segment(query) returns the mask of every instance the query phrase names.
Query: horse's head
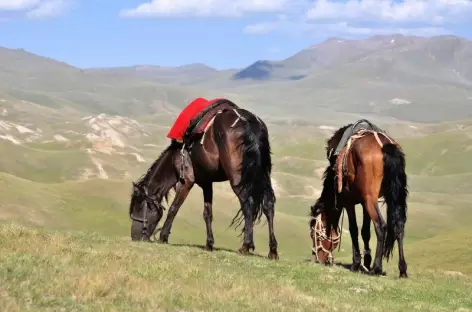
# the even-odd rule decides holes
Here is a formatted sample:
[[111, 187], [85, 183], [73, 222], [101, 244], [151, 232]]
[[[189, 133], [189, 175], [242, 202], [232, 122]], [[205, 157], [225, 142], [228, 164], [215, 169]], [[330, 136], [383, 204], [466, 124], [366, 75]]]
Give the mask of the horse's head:
[[130, 206], [130, 218], [132, 219], [131, 232], [131, 239], [135, 241], [140, 240], [149, 241], [151, 236], [155, 232], [156, 227], [163, 215], [163, 207], [157, 200], [155, 196], [149, 195], [147, 187], [143, 185], [133, 183], [133, 191]]
[[315, 205], [311, 207], [312, 213], [312, 218], [309, 223], [310, 229], [310, 236], [312, 239], [312, 249], [313, 261], [326, 265], [331, 265], [335, 262], [332, 253], [338, 246], [340, 241], [339, 229], [331, 228], [330, 234], [327, 233], [327, 214], [324, 208], [324, 204], [318, 200]]
[[179, 152], [182, 145], [177, 142], [172, 142], [170, 146], [163, 151], [159, 157], [151, 166], [143, 177], [137, 183], [133, 183], [133, 190], [130, 203], [129, 214], [132, 220], [131, 233], [132, 240], [144, 240], [149, 241], [163, 215], [165, 209], [162, 204], [162, 200], [167, 198], [170, 190], [175, 188], [178, 181], [178, 171], [181, 161]]

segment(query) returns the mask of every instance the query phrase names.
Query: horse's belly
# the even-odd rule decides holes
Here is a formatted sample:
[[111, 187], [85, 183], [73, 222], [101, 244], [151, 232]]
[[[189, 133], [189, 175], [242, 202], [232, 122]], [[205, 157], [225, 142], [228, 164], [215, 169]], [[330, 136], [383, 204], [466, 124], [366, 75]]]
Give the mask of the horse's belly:
[[195, 179], [197, 183], [198, 184], [212, 182], [223, 182], [228, 180], [226, 174], [222, 168], [217, 168], [219, 169], [208, 171], [204, 171], [196, 170]]

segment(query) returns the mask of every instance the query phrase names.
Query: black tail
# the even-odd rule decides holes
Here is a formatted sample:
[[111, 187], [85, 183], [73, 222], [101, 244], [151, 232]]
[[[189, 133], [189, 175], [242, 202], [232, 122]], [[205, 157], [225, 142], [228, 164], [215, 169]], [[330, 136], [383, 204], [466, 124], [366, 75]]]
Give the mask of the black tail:
[[387, 260], [391, 257], [395, 242], [398, 239], [399, 235], [403, 235], [405, 225], [407, 218], [407, 200], [408, 194], [407, 177], [405, 171], [405, 155], [395, 144], [385, 144], [382, 148], [384, 165], [382, 187], [386, 204], [387, 204], [387, 234], [384, 243], [384, 250], [383, 255]]
[[[243, 139], [241, 143], [242, 151], [241, 180], [238, 186], [240, 189], [240, 196], [243, 200], [242, 209], [249, 209], [253, 217], [253, 222], [260, 221], [264, 202], [269, 201], [275, 203], [276, 199], [271, 182], [271, 173], [272, 167], [271, 154], [271, 150], [267, 128], [263, 121], [252, 114], [248, 112], [243, 117], [247, 120], [242, 120], [244, 131]], [[241, 209], [233, 219], [231, 225], [236, 224], [236, 227], [240, 225], [244, 218]]]

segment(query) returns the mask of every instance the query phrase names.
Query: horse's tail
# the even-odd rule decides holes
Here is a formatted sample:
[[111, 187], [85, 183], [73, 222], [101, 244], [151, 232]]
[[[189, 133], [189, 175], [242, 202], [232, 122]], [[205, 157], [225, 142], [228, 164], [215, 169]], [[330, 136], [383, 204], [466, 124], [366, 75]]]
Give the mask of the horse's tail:
[[[263, 205], [272, 200], [274, 204], [276, 200], [271, 181], [271, 172], [272, 168], [271, 151], [268, 132], [267, 128], [264, 122], [251, 113], [247, 112], [241, 121], [243, 125], [244, 132], [241, 144], [242, 158], [241, 171], [241, 179], [239, 185], [237, 186], [240, 190], [240, 198], [243, 200], [242, 209], [250, 209], [249, 213], [252, 214], [253, 222], [259, 221], [261, 217], [263, 209]], [[230, 224], [232, 225], [236, 223], [239, 225], [242, 221], [245, 214], [241, 209]]]
[[384, 250], [383, 255], [387, 260], [391, 257], [395, 242], [400, 236], [404, 234], [404, 228], [407, 218], [407, 200], [408, 194], [407, 177], [405, 171], [405, 155], [396, 145], [388, 143], [382, 147], [384, 168], [383, 173], [382, 187], [385, 200], [387, 207], [387, 233], [384, 242]]

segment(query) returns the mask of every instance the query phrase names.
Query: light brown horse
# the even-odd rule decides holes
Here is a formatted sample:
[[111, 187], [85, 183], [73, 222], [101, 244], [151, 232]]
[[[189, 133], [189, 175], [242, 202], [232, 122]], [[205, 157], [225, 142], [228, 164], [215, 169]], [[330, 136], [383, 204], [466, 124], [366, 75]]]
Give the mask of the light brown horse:
[[[400, 277], [407, 277], [407, 264], [405, 260], [403, 248], [404, 228], [407, 217], [407, 199], [408, 195], [407, 178], [405, 171], [405, 156], [397, 142], [388, 137], [385, 132], [365, 131], [355, 136], [350, 145], [346, 147], [338, 156], [330, 157], [330, 152], [336, 148], [345, 130], [353, 124], [338, 129], [333, 136], [327, 141], [327, 157], [330, 163], [324, 174], [323, 189], [320, 197], [311, 208], [312, 219], [310, 223], [311, 235], [313, 242], [313, 254], [317, 261], [323, 264], [333, 264], [332, 252], [339, 245], [340, 230], [338, 226], [342, 209], [345, 208], [349, 219], [349, 230], [351, 235], [353, 251], [353, 263], [351, 267], [351, 271], [358, 271], [361, 263], [361, 258], [358, 239], [358, 230], [355, 211], [355, 204], [361, 204], [363, 208], [363, 224], [361, 232], [364, 243], [364, 265], [372, 274], [377, 275], [383, 274], [382, 265], [382, 257], [390, 258], [396, 241], [398, 242], [399, 254], [399, 265]], [[370, 220], [374, 223], [377, 240], [377, 244], [374, 265], [370, 270], [371, 257], [369, 244], [370, 237]], [[378, 199], [383, 196], [387, 207], [387, 219], [385, 223], [378, 205]], [[337, 179], [342, 178], [342, 183], [336, 183]], [[342, 175], [336, 173], [340, 171]]]
[[[149, 240], [163, 215], [164, 208], [162, 202], [172, 188], [176, 190], [176, 195], [169, 209], [166, 220], [162, 228], [158, 242], [167, 243], [174, 218], [195, 183], [203, 189], [203, 218], [205, 222], [207, 234], [206, 250], [213, 251], [214, 239], [212, 229], [213, 214], [212, 210], [213, 190], [213, 182], [228, 181], [240, 202], [240, 208], [232, 223], [238, 226], [244, 217], [244, 234], [243, 245], [238, 251], [245, 256], [255, 249], [253, 238], [253, 224], [260, 219], [263, 212], [267, 217], [269, 230], [269, 259], [278, 259], [277, 244], [274, 232], [274, 207], [276, 200], [270, 178], [272, 169], [271, 154], [268, 131], [264, 122], [252, 113], [239, 107], [227, 99], [220, 99], [213, 104], [193, 120], [184, 139], [185, 145], [174, 140], [162, 153], [145, 174], [137, 183], [133, 183], [133, 193], [131, 198], [129, 214], [132, 220], [131, 234], [132, 240]], [[209, 122], [204, 133], [191, 133], [203, 121]]]

